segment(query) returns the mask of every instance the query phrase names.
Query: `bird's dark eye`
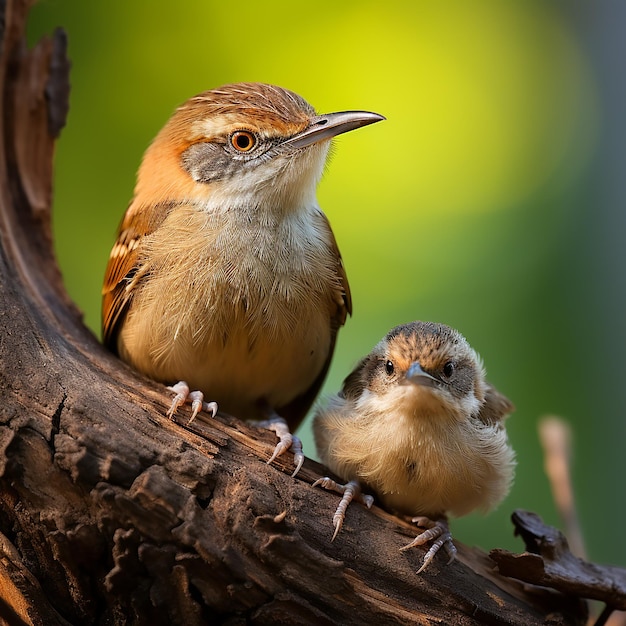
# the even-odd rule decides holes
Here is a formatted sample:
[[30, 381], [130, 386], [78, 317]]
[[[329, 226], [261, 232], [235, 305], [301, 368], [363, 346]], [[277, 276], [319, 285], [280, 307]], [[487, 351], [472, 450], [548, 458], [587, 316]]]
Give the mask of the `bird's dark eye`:
[[388, 375], [392, 375], [394, 372], [394, 365], [392, 361], [388, 360], [385, 364], [385, 368], [386, 372]]
[[454, 362], [450, 361], [446, 363], [445, 364], [443, 368], [443, 373], [444, 377], [449, 378], [451, 377], [454, 372], [455, 368]]
[[239, 152], [247, 152], [254, 148], [258, 140], [252, 132], [240, 130], [233, 133], [230, 137], [230, 142], [233, 148]]

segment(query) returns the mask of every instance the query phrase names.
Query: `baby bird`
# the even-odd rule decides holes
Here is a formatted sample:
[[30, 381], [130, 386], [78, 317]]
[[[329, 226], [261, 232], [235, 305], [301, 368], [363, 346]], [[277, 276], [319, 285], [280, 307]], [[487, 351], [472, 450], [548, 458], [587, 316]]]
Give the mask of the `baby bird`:
[[418, 572], [423, 571], [443, 545], [453, 561], [456, 554], [446, 515], [462, 516], [476, 509], [488, 511], [501, 502], [510, 489], [515, 467], [514, 453], [508, 441], [503, 421], [514, 408], [510, 401], [485, 381], [485, 373], [480, 358], [460, 333], [444, 324], [417, 321], [392, 329], [358, 365], [345, 380], [341, 392], [315, 415], [313, 426], [318, 455], [329, 469], [348, 483], [342, 486], [326, 476], [313, 483], [344, 494], [333, 519], [336, 536], [341, 528], [349, 502], [355, 498], [370, 507], [374, 499], [361, 491], [371, 490], [384, 507], [394, 512], [413, 517], [412, 521], [427, 530], [402, 549], [433, 542]]

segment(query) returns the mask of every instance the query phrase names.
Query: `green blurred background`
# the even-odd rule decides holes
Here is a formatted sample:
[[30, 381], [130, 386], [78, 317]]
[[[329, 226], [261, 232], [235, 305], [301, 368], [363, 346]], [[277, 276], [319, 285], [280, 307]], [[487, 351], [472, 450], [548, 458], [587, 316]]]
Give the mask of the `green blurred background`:
[[[68, 290], [84, 312], [87, 325], [99, 336], [100, 284], [117, 225], [132, 194], [134, 179], [143, 151], [177, 105], [198, 92], [232, 81], [261, 81], [279, 84], [303, 95], [321, 112], [363, 108], [384, 114], [388, 121], [339, 138], [318, 196], [339, 242], [351, 284], [356, 311], [341, 333], [325, 393], [334, 392], [354, 364], [394, 325], [416, 319], [442, 321], [460, 329], [484, 358], [491, 381], [514, 401], [518, 409], [507, 424], [518, 458], [517, 478], [511, 494], [496, 512], [486, 517], [474, 515], [453, 522], [454, 536], [467, 544], [521, 549], [508, 518], [515, 507], [539, 512], [547, 522], [560, 525], [544, 471], [536, 424], [543, 414], [559, 414], [571, 421], [575, 439], [574, 474], [579, 510], [591, 559], [626, 566], [624, 478], [625, 341], [624, 220], [626, 141], [624, 76], [626, 3], [602, 0], [592, 3], [490, 0], [431, 2], [319, 2], [313, 5], [280, 1], [213, 3], [197, 0], [175, 3], [163, 0], [46, 0], [34, 7], [28, 32], [31, 43], [60, 25], [68, 31], [72, 89], [69, 121], [57, 145], [54, 218], [57, 252]], [[309, 421], [302, 429], [306, 453], [314, 455]]]

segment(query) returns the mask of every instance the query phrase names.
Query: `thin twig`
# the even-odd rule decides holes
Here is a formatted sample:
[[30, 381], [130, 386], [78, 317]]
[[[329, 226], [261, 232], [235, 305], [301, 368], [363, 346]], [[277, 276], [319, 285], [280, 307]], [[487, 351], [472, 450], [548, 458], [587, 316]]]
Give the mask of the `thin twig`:
[[572, 553], [581, 558], [586, 559], [586, 551], [583, 537], [576, 509], [571, 477], [572, 436], [570, 426], [559, 417], [551, 416], [542, 419], [539, 424], [539, 437], [544, 450], [544, 467], [550, 483], [556, 507], [562, 520], [566, 536]]

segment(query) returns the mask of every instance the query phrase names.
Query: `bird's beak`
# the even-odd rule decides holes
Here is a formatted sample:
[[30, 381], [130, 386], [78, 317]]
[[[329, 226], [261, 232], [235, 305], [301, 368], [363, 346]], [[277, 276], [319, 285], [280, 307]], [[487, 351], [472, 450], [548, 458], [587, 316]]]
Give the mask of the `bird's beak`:
[[414, 384], [429, 387], [436, 387], [441, 381], [423, 370], [418, 362], [413, 362], [407, 371], [406, 375], [406, 379], [410, 382]]
[[376, 113], [364, 111], [346, 111], [332, 113], [316, 116], [312, 118], [309, 125], [306, 129], [284, 141], [282, 145], [287, 145], [294, 148], [300, 148], [332, 138], [340, 134], [387, 119]]

